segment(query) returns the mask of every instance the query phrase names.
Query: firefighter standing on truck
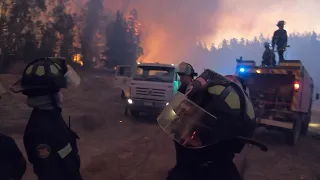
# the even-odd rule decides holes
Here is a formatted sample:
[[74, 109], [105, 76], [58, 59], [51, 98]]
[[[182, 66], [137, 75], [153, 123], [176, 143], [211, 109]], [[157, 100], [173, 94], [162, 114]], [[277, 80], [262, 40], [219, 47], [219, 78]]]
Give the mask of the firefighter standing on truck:
[[32, 112], [24, 133], [24, 144], [30, 163], [33, 164], [34, 173], [38, 176], [38, 180], [82, 180], [80, 172], [80, 159], [76, 142], [78, 138], [77, 134], [70, 129], [62, 118], [60, 103], [62, 102], [62, 96], [60, 89], [72, 86], [77, 87], [80, 83], [80, 79], [76, 72], [67, 64], [65, 58], [40, 58], [29, 63], [23, 72], [22, 78], [12, 86], [11, 90], [16, 93], [21, 92], [27, 96], [27, 102], [28, 106], [33, 108]]
[[282, 20], [277, 23], [277, 25], [279, 29], [275, 31], [273, 36], [272, 39], [272, 46], [273, 52], [276, 44], [277, 46], [277, 51], [279, 56], [279, 60], [284, 60], [284, 53], [286, 49], [287, 45], [288, 36], [287, 35], [287, 31], [284, 29], [285, 21]]
[[262, 65], [269, 66], [276, 66], [275, 54], [274, 54], [273, 50], [270, 49], [270, 45], [271, 47], [270, 43], [266, 42], [264, 44], [265, 50], [262, 57], [263, 61], [262, 59]]
[[167, 180], [192, 180], [196, 179], [201, 180], [210, 180], [214, 179], [229, 180], [240, 180], [242, 179], [233, 161], [235, 154], [240, 153], [245, 144], [244, 137], [251, 138], [253, 135], [255, 124], [255, 116], [252, 104], [249, 99], [240, 87], [219, 74], [207, 69], [188, 86], [189, 91], [185, 94], [178, 93], [157, 118], [158, 123], [163, 130], [181, 146], [175, 167], [169, 172]]
[[[26, 161], [22, 153], [15, 142], [13, 138], [10, 137], [0, 133], [0, 179], [3, 180], [21, 180], [26, 170]], [[2, 85], [0, 83], [0, 99], [2, 98], [2, 94], [6, 92]]]

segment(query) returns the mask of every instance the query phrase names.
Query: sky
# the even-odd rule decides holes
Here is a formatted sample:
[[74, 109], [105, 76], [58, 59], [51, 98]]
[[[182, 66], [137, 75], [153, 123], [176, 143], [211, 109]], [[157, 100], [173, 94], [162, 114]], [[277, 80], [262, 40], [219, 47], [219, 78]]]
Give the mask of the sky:
[[[279, 20], [285, 20], [288, 33], [312, 31], [320, 32], [320, 24], [316, 24], [318, 18], [320, 18], [320, 12], [318, 9], [320, 6], [320, 0], [310, 0], [306, 1], [300, 0], [270, 0], [266, 1], [248, 0], [150, 0], [103, 0], [105, 9], [128, 11], [132, 8], [138, 9], [138, 17], [143, 26], [143, 46], [145, 54], [141, 60], [151, 62], [158, 62], [177, 63], [184, 60], [189, 56], [196, 41], [204, 41], [210, 47], [213, 42], [216, 46], [224, 39], [244, 37], [250, 39], [261, 34], [270, 35], [277, 29], [276, 24]], [[76, 7], [81, 7], [85, 2], [85, 0], [73, 0]]]

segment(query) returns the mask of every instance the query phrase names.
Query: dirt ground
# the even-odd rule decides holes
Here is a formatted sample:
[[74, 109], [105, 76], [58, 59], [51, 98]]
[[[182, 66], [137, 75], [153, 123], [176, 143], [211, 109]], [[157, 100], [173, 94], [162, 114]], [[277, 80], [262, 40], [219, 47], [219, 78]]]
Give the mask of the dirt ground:
[[[173, 167], [175, 158], [174, 153], [173, 142], [162, 131], [157, 125], [154, 117], [147, 117], [136, 119], [124, 116], [124, 105], [120, 98], [120, 91], [116, 89], [112, 88], [112, 76], [99, 74], [87, 74], [82, 76], [82, 84], [77, 90], [64, 91], [64, 96], [63, 113], [66, 120], [71, 117], [72, 128], [80, 135], [79, 145], [81, 160], [81, 171], [85, 180], [102, 180], [106, 179], [115, 180], [164, 180], [169, 168]], [[263, 129], [259, 129], [255, 137], [269, 146], [269, 152], [262, 152], [256, 148], [249, 148], [248, 165], [245, 175], [245, 180], [320, 180], [320, 140], [318, 140], [311, 135], [307, 137], [301, 138], [297, 146], [293, 147], [289, 146], [284, 143], [284, 134], [276, 132], [269, 132]], [[31, 109], [25, 105], [25, 97], [15, 94], [8, 93], [0, 102], [0, 132], [9, 135], [14, 138], [23, 151], [22, 139], [23, 131], [28, 119]], [[0, 81], [7, 89], [17, 78], [10, 75], [0, 75]], [[36, 179], [32, 172], [32, 166], [29, 164], [23, 180], [32, 180]], [[317, 121], [317, 115], [313, 118]]]

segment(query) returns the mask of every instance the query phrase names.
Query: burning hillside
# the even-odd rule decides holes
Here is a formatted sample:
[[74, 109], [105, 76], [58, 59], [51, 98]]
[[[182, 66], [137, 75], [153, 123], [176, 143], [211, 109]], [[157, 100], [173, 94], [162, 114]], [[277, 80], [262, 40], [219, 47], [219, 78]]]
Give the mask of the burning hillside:
[[[218, 45], [225, 38], [235, 37], [238, 38], [243, 37], [251, 39], [255, 36], [261, 33], [269, 35], [275, 30], [275, 23], [282, 18], [288, 22], [288, 32], [298, 31], [301, 32], [308, 30], [313, 30], [320, 31], [320, 26], [315, 26], [308, 16], [319, 17], [320, 13], [313, 7], [318, 7], [320, 2], [313, 0], [308, 1], [308, 3], [296, 2], [296, 6], [292, 7], [285, 11], [282, 10], [287, 8], [288, 0], [282, 0], [276, 4], [271, 2], [263, 3], [251, 0], [247, 0], [239, 2], [234, 0], [202, 0], [198, 1], [186, 0], [165, 0], [161, 1], [155, 0], [71, 0], [67, 1], [55, 0], [53, 1], [46, 1], [47, 7], [46, 12], [41, 14], [41, 19], [45, 22], [55, 20], [51, 17], [53, 8], [63, 2], [65, 6], [65, 12], [73, 15], [75, 25], [73, 29], [75, 36], [73, 46], [77, 49], [84, 49], [88, 52], [79, 52], [75, 50], [74, 54], [82, 53], [86, 57], [93, 57], [97, 59], [103, 58], [103, 53], [105, 49], [104, 45], [107, 41], [106, 34], [106, 27], [115, 17], [116, 11], [120, 10], [128, 21], [136, 21], [132, 24], [128, 23], [128, 29], [134, 29], [136, 36], [140, 36], [138, 42], [143, 48], [144, 55], [138, 59], [148, 62], [162, 62], [175, 63], [179, 61], [190, 59], [190, 55], [194, 53], [194, 47], [197, 41], [203, 41], [210, 47], [212, 42]], [[5, 0], [1, 1], [9, 4], [13, 1], [22, 1], [20, 0]], [[2, 10], [4, 15], [8, 14], [6, 10]], [[85, 22], [90, 22], [86, 28]], [[6, 6], [8, 10], [11, 6]], [[131, 11], [136, 8], [135, 12]]]

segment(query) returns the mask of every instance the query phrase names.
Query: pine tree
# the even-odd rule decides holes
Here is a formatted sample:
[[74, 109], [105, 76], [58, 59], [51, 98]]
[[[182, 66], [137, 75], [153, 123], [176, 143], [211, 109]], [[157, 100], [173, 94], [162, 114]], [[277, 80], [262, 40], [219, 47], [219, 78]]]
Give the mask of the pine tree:
[[72, 15], [67, 13], [66, 14], [65, 2], [66, 1], [59, 3], [59, 5], [54, 8], [52, 13], [54, 20], [53, 26], [54, 28], [57, 32], [59, 36], [58, 51], [59, 56], [64, 57], [67, 59], [68, 63], [72, 63], [72, 57], [74, 53], [73, 43], [74, 41], [74, 34], [73, 29], [75, 25], [75, 23]]
[[120, 12], [121, 11], [117, 11], [116, 18], [116, 20], [110, 23], [107, 28], [106, 36], [107, 40], [106, 47], [105, 55], [107, 56], [107, 60], [106, 65], [109, 67], [113, 67], [117, 65], [125, 65], [126, 63], [126, 57], [128, 53], [129, 50], [127, 41], [128, 31], [127, 33], [126, 23], [123, 16]]
[[89, 67], [92, 63], [92, 59], [95, 57], [99, 57], [99, 54], [95, 54], [94, 51], [96, 47], [95, 46], [94, 37], [96, 34], [100, 24], [100, 18], [102, 17], [103, 5], [101, 1], [102, 0], [89, 0], [86, 5], [85, 9], [83, 9], [82, 14], [84, 22], [83, 23], [83, 28], [81, 34], [81, 48], [83, 57], [84, 65], [85, 67]]

